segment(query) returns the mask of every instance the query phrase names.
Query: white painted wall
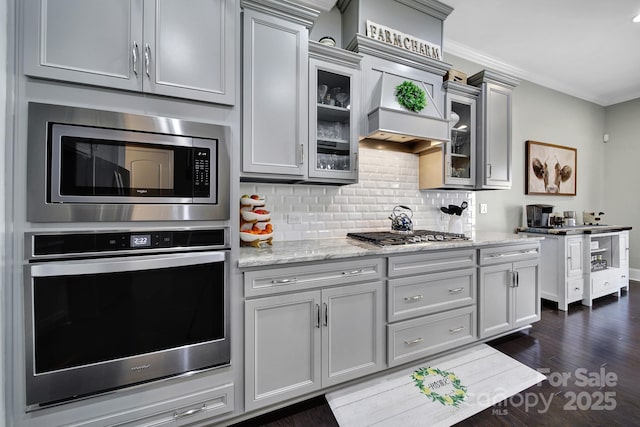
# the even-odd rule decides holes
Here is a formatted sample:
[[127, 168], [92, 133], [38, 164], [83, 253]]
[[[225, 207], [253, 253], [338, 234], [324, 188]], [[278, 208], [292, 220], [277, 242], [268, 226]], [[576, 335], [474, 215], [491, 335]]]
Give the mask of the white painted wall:
[[[640, 98], [630, 101], [607, 107], [605, 111], [605, 131], [609, 136], [609, 141], [604, 145], [603, 168], [603, 205], [606, 221], [611, 223], [631, 225], [634, 229], [630, 233], [630, 268], [635, 269], [640, 269], [640, 215], [640, 199], [637, 186], [638, 178], [638, 161], [640, 157]], [[637, 275], [632, 274], [632, 278], [640, 279]]]

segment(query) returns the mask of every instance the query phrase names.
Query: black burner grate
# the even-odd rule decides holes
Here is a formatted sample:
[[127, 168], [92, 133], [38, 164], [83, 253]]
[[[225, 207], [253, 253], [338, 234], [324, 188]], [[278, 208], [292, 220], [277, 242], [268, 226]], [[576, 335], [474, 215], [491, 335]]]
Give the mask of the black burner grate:
[[414, 230], [412, 234], [404, 234], [389, 232], [360, 232], [348, 233], [347, 237], [375, 244], [380, 246], [399, 245], [419, 243], [439, 241], [443, 241], [470, 240], [463, 234], [451, 233], [428, 230]]

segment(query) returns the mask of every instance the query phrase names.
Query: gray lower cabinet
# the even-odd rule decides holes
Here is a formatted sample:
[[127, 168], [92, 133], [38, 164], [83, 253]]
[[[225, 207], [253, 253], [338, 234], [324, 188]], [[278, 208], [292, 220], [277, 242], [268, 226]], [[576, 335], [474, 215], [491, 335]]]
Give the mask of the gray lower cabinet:
[[387, 355], [389, 366], [394, 366], [418, 359], [476, 341], [477, 337], [477, 315], [476, 250], [471, 249], [443, 251], [388, 257], [387, 318], [388, 322], [387, 331], [388, 336]]
[[384, 337], [381, 318], [382, 313], [383, 289], [381, 281], [253, 299], [245, 301], [245, 406], [247, 410], [253, 410], [380, 370], [384, 367], [383, 354]]
[[519, 84], [519, 80], [501, 73], [488, 70], [484, 70], [468, 78], [468, 84], [480, 87], [477, 130], [478, 145], [477, 150], [476, 189], [511, 189], [512, 177], [512, 142], [511, 138], [512, 118], [512, 91]]
[[486, 252], [481, 251], [478, 284], [479, 302], [478, 306], [479, 314], [479, 338], [485, 338], [509, 331], [527, 325], [540, 319], [540, 286], [539, 263], [539, 245], [529, 246], [492, 248]]
[[[266, 178], [273, 180], [298, 181], [307, 178], [308, 124], [308, 28], [312, 23], [287, 14], [298, 10], [264, 8], [261, 2], [244, 0], [242, 4], [243, 10], [242, 45], [243, 49], [242, 142], [242, 178], [246, 180]], [[279, 2], [273, 2], [272, 7], [276, 7]], [[305, 11], [303, 6], [298, 11]]]
[[235, 104], [235, 37], [238, 6], [236, 0], [191, 0], [188, 8], [176, 0], [113, 0], [108, 2], [97, 0], [40, 0], [23, 2], [24, 72], [29, 76], [206, 101], [231, 105]]

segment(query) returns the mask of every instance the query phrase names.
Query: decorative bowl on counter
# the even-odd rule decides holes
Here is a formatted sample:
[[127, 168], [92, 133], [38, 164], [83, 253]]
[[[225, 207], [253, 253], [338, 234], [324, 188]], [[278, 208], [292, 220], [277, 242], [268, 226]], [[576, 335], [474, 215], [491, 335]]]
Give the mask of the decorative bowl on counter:
[[264, 244], [271, 245], [273, 236], [273, 226], [270, 222], [270, 211], [261, 207], [265, 205], [265, 200], [257, 195], [242, 195], [240, 202], [240, 229], [239, 234], [241, 246], [252, 246], [259, 249]]
[[240, 202], [241, 206], [264, 206], [265, 204], [265, 200], [256, 195], [249, 196], [244, 194], [241, 198]]
[[266, 221], [270, 221], [270, 212], [266, 210], [262, 209], [241, 209], [242, 219], [247, 222]]

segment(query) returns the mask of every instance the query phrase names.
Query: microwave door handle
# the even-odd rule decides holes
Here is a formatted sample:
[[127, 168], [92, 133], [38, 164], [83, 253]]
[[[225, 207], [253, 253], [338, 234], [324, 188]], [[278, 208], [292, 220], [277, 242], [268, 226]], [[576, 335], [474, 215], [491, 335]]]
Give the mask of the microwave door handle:
[[115, 172], [114, 170], [114, 179], [116, 187], [118, 190], [118, 195], [123, 195], [123, 185], [122, 176], [120, 172], [116, 170]]
[[146, 270], [176, 267], [205, 264], [226, 261], [227, 255], [226, 251], [212, 251], [210, 252], [188, 253], [130, 257], [122, 258], [105, 258], [86, 260], [78, 260], [55, 262], [47, 262], [30, 265], [30, 276], [35, 277], [48, 277], [66, 275], [81, 275]]

